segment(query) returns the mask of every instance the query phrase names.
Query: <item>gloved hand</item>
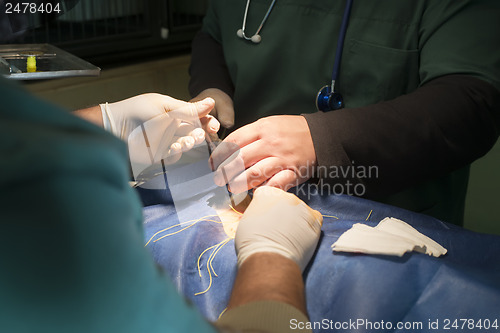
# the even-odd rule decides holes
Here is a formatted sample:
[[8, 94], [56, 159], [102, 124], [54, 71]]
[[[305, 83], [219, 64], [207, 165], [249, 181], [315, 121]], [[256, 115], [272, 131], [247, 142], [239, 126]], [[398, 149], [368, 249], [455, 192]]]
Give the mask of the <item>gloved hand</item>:
[[[104, 128], [133, 146], [135, 139], [131, 142], [130, 134], [140, 126], [147, 124], [148, 145], [159, 147], [160, 141], [162, 145], [167, 147], [166, 151], [158, 152], [155, 162], [160, 158], [171, 157], [170, 163], [177, 161], [182, 153], [203, 142], [205, 138], [205, 133], [216, 133], [220, 127], [219, 123], [213, 116], [207, 115], [214, 108], [214, 100], [208, 98], [195, 103], [190, 103], [157, 93], [147, 93], [114, 103], [100, 105], [102, 113]], [[164, 133], [168, 127], [173, 132], [168, 138], [169, 142], [164, 142], [166, 137]], [[142, 158], [131, 156], [131, 160], [138, 160], [142, 162]]]
[[205, 98], [210, 97], [215, 100], [215, 106], [210, 114], [216, 117], [224, 128], [231, 128], [234, 124], [235, 118], [233, 102], [230, 96], [223, 91], [219, 89], [215, 88], [206, 89], [189, 101], [193, 102], [202, 100]]
[[296, 262], [303, 272], [313, 254], [319, 239], [323, 219], [321, 214], [317, 211], [312, 209], [294, 195], [274, 187], [262, 186], [254, 191], [253, 199], [240, 220], [235, 239], [235, 245], [238, 257], [238, 268], [249, 257], [253, 254], [261, 252], [273, 252], [284, 256]]
[[172, 97], [156, 93], [147, 93], [109, 104], [100, 104], [101, 108], [103, 119], [105, 129], [126, 141], [131, 131], [142, 123], [147, 121], [159, 115], [170, 112], [172, 116], [180, 120], [191, 122], [199, 118], [203, 126], [204, 130], [210, 133], [215, 133], [219, 130], [220, 126], [218, 121], [207, 114], [214, 108], [214, 101], [209, 99], [200, 99], [198, 103], [190, 103], [172, 98]]

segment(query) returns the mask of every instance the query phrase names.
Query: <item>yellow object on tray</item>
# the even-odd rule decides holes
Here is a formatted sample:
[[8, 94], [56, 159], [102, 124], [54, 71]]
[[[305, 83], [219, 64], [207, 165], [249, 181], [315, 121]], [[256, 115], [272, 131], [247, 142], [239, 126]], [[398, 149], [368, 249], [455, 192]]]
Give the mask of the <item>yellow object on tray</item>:
[[27, 59], [27, 72], [36, 72], [37, 68], [36, 63], [36, 57], [34, 56], [28, 56]]

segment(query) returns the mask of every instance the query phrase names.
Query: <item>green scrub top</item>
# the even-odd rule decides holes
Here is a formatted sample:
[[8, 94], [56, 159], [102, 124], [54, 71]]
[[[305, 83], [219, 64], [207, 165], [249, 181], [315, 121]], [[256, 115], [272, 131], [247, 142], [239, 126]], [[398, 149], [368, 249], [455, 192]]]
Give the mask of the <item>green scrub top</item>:
[[[413, 91], [422, 85], [443, 75], [456, 74], [469, 75], [490, 83], [500, 89], [500, 69], [497, 35], [485, 32], [500, 31], [498, 0], [354, 0], [346, 35], [339, 76], [335, 88], [343, 94], [346, 108], [355, 108], [390, 100]], [[278, 0], [260, 33], [262, 41], [256, 44], [237, 37], [236, 32], [242, 25], [246, 0], [212, 0], [204, 21], [203, 31], [209, 34], [223, 46], [225, 60], [235, 87], [234, 102], [237, 127], [262, 117], [277, 114], [302, 114], [315, 112], [316, 95], [321, 87], [330, 83], [339, 32], [346, 0]], [[468, 178], [468, 166], [451, 174], [379, 200], [391, 204], [419, 212], [423, 212], [453, 223], [462, 224], [464, 201]], [[246, 25], [246, 35], [252, 37], [272, 2], [267, 0], [251, 0]]]
[[0, 277], [0, 332], [80, 332], [84, 333], [137, 332], [216, 332], [177, 292], [176, 288], [155, 264], [150, 253], [144, 247], [141, 204], [134, 190], [128, 186], [129, 165], [125, 144], [105, 131], [68, 113], [31, 96], [0, 78], [2, 100], [0, 106], [0, 259], [2, 273]]

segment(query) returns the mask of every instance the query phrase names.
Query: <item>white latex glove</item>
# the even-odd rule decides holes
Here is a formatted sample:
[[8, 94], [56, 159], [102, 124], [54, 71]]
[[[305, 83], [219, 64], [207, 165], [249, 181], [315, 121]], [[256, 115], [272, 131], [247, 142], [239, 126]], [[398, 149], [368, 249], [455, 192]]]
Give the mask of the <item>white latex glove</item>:
[[235, 245], [238, 257], [238, 267], [251, 255], [260, 252], [273, 252], [284, 256], [296, 262], [303, 272], [313, 254], [319, 239], [323, 219], [321, 214], [317, 211], [312, 209], [294, 195], [274, 187], [262, 186], [254, 191], [253, 199], [240, 220], [235, 239]]
[[230, 128], [234, 126], [234, 121], [235, 117], [233, 101], [232, 101], [231, 97], [221, 90], [216, 88], [210, 88], [204, 90], [191, 100], [191, 102], [198, 101], [202, 100], [208, 97], [214, 98], [215, 102], [215, 106], [210, 114], [216, 117], [223, 127]]
[[168, 96], [154, 93], [135, 96], [125, 100], [110, 104], [101, 104], [104, 128], [127, 142], [134, 179], [140, 183], [144, 183], [144, 179], [152, 178], [162, 170], [164, 165], [173, 164], [181, 158], [182, 154], [205, 142], [205, 133], [215, 133], [219, 130], [220, 124], [214, 117], [207, 114], [214, 108], [214, 100], [209, 98], [193, 103], [178, 100]]
[[207, 98], [195, 103], [190, 103], [172, 98], [165, 95], [154, 93], [149, 93], [136, 96], [114, 103], [100, 105], [103, 118], [104, 128], [125, 141], [133, 130], [144, 123], [156, 117], [169, 113], [169, 117], [164, 117], [164, 120], [170, 122], [174, 119], [182, 121], [177, 124], [181, 127], [176, 136], [177, 139], [187, 136], [192, 136], [195, 141], [199, 141], [200, 133], [190, 133], [197, 127], [202, 127], [207, 133], [215, 133], [219, 130], [220, 126], [219, 122], [212, 116], [207, 114], [214, 108], [214, 100]]

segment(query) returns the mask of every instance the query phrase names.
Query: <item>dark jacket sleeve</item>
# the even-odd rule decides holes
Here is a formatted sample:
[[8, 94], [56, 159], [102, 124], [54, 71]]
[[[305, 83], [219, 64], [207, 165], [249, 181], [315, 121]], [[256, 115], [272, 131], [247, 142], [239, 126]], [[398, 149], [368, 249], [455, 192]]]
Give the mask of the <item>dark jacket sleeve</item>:
[[205, 32], [200, 31], [195, 37], [192, 43], [191, 63], [189, 69], [190, 78], [189, 85], [189, 91], [192, 97], [194, 97], [207, 88], [217, 88], [223, 91], [232, 97], [234, 93], [234, 87], [224, 57], [222, 45]]
[[[392, 100], [364, 107], [327, 112], [319, 112], [305, 115], [309, 125], [316, 152], [320, 176], [327, 183], [347, 182], [364, 184], [366, 188], [366, 196], [372, 198], [395, 193], [426, 180], [441, 176], [466, 165], [487, 153], [495, 143], [500, 133], [500, 92], [490, 84], [470, 76], [450, 75], [435, 79], [411, 93]], [[377, 177], [363, 177], [363, 173], [350, 173], [345, 177], [328, 177], [331, 167], [358, 170], [376, 167]]]

